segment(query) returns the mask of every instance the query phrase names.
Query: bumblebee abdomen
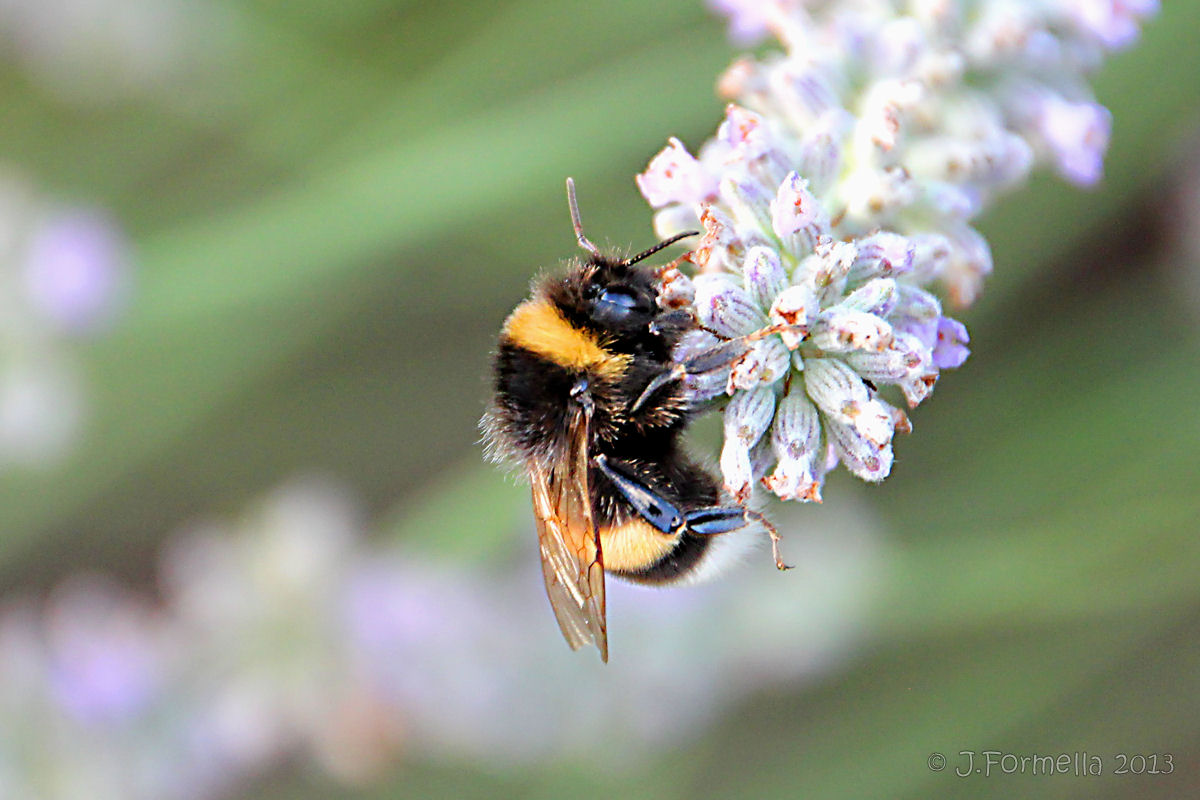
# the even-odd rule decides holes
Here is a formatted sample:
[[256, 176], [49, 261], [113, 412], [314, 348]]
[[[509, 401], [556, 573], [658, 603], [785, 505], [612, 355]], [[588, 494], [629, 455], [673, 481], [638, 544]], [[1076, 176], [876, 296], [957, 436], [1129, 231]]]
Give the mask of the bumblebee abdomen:
[[[668, 533], [657, 529], [641, 517], [600, 469], [594, 469], [589, 473], [593, 508], [600, 526], [606, 570], [626, 580], [649, 585], [667, 585], [688, 580], [708, 555], [713, 537], [696, 535], [689, 531]], [[621, 463], [651, 490], [683, 511], [713, 506], [720, 501], [721, 491], [717, 479], [687, 457], [675, 444], [673, 438], [656, 444], [646, 441], [641, 442], [642, 450], [627, 438], [622, 440], [619, 447], [604, 446], [605, 455]]]

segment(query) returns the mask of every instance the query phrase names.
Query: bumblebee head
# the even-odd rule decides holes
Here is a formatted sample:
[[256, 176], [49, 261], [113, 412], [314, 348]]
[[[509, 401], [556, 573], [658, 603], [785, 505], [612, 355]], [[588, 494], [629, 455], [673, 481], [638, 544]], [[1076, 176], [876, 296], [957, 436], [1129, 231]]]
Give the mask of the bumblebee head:
[[567, 178], [568, 201], [572, 222], [578, 243], [589, 254], [584, 260], [575, 262], [563, 278], [552, 281], [543, 288], [544, 295], [571, 324], [600, 335], [603, 340], [615, 340], [626, 345], [635, 344], [640, 338], [659, 336], [653, 324], [662, 312], [658, 303], [659, 283], [656, 271], [637, 264], [672, 244], [697, 233], [691, 231], [672, 236], [637, 254], [626, 258], [605, 255], [584, 236], [576, 202], [573, 181]]
[[651, 271], [628, 263], [594, 255], [578, 274], [578, 311], [587, 316], [592, 327], [617, 333], [633, 333], [645, 330], [659, 311], [657, 281]]

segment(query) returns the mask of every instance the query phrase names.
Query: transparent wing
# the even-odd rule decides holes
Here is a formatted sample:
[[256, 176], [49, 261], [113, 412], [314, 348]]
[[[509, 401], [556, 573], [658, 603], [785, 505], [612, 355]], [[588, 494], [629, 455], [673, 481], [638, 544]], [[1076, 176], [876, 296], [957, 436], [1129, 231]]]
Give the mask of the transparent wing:
[[568, 430], [568, 444], [561, 459], [548, 470], [531, 469], [532, 496], [546, 590], [561, 630], [572, 650], [590, 643], [596, 646], [606, 663], [608, 656], [605, 611], [605, 591], [603, 561], [598, 532], [592, 513], [587, 475], [588, 456], [587, 451], [589, 416], [582, 407], [573, 409]]

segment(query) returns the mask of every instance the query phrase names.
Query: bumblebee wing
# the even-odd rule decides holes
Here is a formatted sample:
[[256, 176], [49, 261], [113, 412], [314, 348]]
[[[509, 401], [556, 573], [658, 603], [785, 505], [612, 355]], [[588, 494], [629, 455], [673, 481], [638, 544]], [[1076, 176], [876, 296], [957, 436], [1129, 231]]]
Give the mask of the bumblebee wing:
[[548, 470], [531, 469], [532, 494], [543, 572], [547, 593], [561, 630], [573, 650], [590, 643], [596, 646], [606, 663], [608, 655], [605, 610], [605, 589], [602, 551], [591, 505], [587, 473], [588, 414], [581, 408], [575, 408], [568, 426], [568, 441], [562, 458]]

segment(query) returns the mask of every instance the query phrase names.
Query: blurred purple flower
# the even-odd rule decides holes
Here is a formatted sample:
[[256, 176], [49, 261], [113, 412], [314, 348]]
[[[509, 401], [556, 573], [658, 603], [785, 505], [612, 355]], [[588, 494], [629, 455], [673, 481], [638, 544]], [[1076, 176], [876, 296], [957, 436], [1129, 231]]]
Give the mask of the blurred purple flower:
[[63, 711], [81, 722], [100, 725], [123, 722], [143, 711], [155, 694], [161, 678], [162, 656], [152, 612], [146, 606], [107, 582], [89, 579], [70, 583], [60, 590], [47, 612], [46, 649], [50, 693]]
[[55, 324], [68, 331], [77, 332], [91, 330], [108, 321], [120, 306], [126, 289], [128, 258], [126, 241], [111, 220], [99, 213], [85, 210], [75, 210], [54, 215], [45, 221], [33, 234], [24, 266], [26, 286], [34, 306]]

